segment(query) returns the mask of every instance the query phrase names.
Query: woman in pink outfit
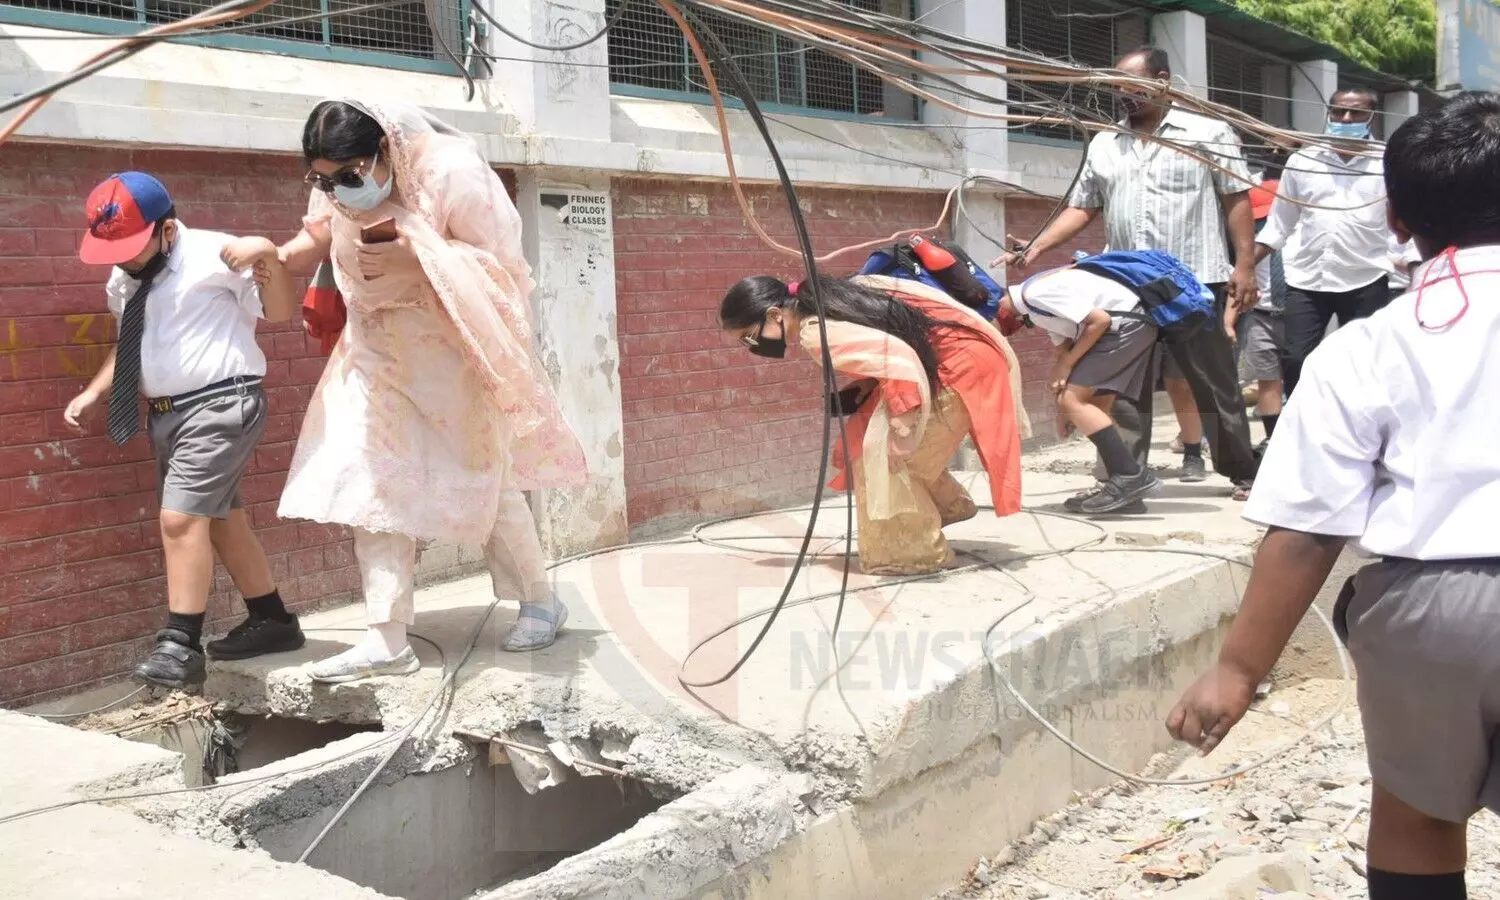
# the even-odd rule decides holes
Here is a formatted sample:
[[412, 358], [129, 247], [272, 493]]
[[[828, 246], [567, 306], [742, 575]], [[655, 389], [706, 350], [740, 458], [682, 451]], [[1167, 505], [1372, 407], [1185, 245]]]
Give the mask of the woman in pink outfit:
[[[535, 350], [527, 303], [533, 283], [521, 249], [521, 221], [503, 185], [469, 138], [415, 107], [346, 101], [323, 101], [312, 111], [302, 139], [312, 193], [302, 232], [278, 251], [288, 266], [306, 273], [328, 258], [349, 317], [311, 401], [279, 508], [281, 517], [352, 526], [370, 629], [361, 644], [311, 667], [314, 680], [332, 682], [415, 671], [420, 666], [405, 636], [414, 619], [414, 577], [419, 542], [440, 540], [483, 545], [497, 597], [519, 599], [520, 615], [504, 646], [509, 650], [534, 650], [551, 644], [567, 610], [550, 592], [534, 520], [521, 490], [578, 485], [586, 479], [585, 456], [561, 412]], [[366, 244], [361, 229], [394, 218], [397, 240]]]

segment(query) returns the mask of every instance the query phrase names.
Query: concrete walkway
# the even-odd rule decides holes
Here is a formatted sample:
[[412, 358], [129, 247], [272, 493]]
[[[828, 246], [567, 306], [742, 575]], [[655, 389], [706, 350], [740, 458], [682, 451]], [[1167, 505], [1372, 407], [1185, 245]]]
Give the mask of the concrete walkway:
[[[702, 530], [702, 540], [636, 547], [561, 565], [553, 574], [572, 611], [566, 633], [548, 650], [516, 656], [498, 648], [516, 613], [510, 602], [494, 608], [487, 578], [465, 579], [418, 593], [419, 674], [332, 687], [311, 684], [301, 667], [359, 637], [363, 613], [357, 605], [306, 617], [310, 644], [300, 653], [213, 666], [205, 693], [247, 712], [398, 727], [422, 708], [486, 616], [474, 653], [458, 677], [444, 727], [468, 735], [501, 735], [539, 726], [547, 737], [615, 749], [632, 775], [680, 797], [746, 768], [799, 779], [797, 830], [829, 823], [858, 832], [839, 849], [866, 872], [827, 896], [914, 896], [950, 883], [975, 857], [965, 829], [989, 847], [1107, 777], [1038, 729], [997, 687], [985, 658], [985, 646], [1034, 705], [1069, 712], [1065, 730], [1130, 769], [1163, 747], [1162, 702], [1205, 663], [1244, 583], [1243, 561], [1259, 531], [1242, 521], [1225, 480], [1187, 486], [1170, 479], [1144, 516], [1087, 521], [1061, 515], [1062, 500], [1090, 483], [1091, 445], [1077, 441], [1026, 458], [1026, 512], [1001, 520], [987, 513], [947, 530], [965, 570], [939, 580], [880, 585], [854, 572], [843, 608], [834, 595], [787, 606], [753, 656], [720, 684], [694, 688], [679, 683], [682, 660], [688, 682], [714, 682], [736, 667], [781, 593], [808, 514], [777, 512]], [[117, 882], [116, 857], [132, 857], [144, 874], [166, 859], [253, 897], [258, 876], [292, 896], [372, 896], [347, 881], [170, 835], [119, 810], [88, 806], [0, 827], [8, 848], [0, 865], [26, 873], [26, 897], [96, 895], [91, 891], [61, 890], [41, 873], [61, 863], [73, 879]], [[165, 766], [160, 750], [0, 716], [0, 745], [27, 754], [21, 765], [0, 767], [0, 804], [11, 810], [61, 798], [96, 774], [53, 763], [95, 754], [111, 778], [145, 762]], [[828, 878], [827, 853], [783, 852], [774, 864], [683, 877], [699, 896], [777, 896], [786, 873]], [[841, 579], [845, 505], [837, 498], [825, 506], [811, 547], [823, 553], [799, 573], [793, 599], [837, 592]], [[936, 793], [976, 789], [981, 770], [1008, 799], [1005, 810], [984, 802], [985, 790], [958, 806], [921, 808]], [[536, 896], [612, 896], [549, 874]], [[1164, 446], [1176, 429], [1165, 416], [1157, 422], [1158, 462], [1176, 464]], [[977, 501], [988, 500], [982, 477], [967, 477]], [[32, 784], [21, 772], [50, 766], [49, 778]], [[19, 882], [0, 871], [0, 896]], [[208, 794], [186, 800], [199, 808], [217, 802]], [[1154, 666], [1147, 680], [1129, 676]]]

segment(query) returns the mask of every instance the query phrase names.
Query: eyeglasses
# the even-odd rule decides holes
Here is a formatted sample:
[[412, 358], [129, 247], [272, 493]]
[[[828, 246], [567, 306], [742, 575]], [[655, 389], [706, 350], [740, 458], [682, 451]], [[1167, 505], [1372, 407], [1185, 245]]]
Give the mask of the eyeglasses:
[[767, 323], [763, 320], [756, 329], [753, 334], [748, 333], [740, 336], [739, 341], [742, 345], [748, 348], [753, 348], [758, 346], [765, 327]]
[[368, 169], [372, 164], [372, 160], [362, 162], [342, 169], [330, 176], [314, 171], [309, 171], [304, 178], [305, 183], [309, 184], [326, 193], [332, 194], [336, 186], [341, 186], [351, 189], [357, 189], [363, 186]]

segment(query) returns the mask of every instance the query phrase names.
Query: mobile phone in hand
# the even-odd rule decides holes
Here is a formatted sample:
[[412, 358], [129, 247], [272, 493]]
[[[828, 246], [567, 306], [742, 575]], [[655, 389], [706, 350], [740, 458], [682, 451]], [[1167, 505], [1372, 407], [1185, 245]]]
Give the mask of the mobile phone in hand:
[[828, 395], [829, 407], [829, 412], [834, 415], [847, 416], [852, 415], [859, 409], [861, 397], [861, 385], [854, 385], [834, 394]]
[[388, 218], [381, 221], [365, 227], [361, 231], [361, 241], [366, 244], [376, 244], [396, 241], [398, 235], [394, 218]]

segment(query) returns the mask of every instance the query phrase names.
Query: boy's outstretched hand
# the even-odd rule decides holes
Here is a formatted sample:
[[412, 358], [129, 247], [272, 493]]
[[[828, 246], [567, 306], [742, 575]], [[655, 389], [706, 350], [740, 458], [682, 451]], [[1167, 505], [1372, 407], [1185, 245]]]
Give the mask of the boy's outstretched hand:
[[1167, 717], [1166, 727], [1173, 738], [1197, 747], [1202, 755], [1209, 754], [1246, 713], [1253, 699], [1257, 685], [1254, 680], [1229, 666], [1219, 663], [1188, 689]]

